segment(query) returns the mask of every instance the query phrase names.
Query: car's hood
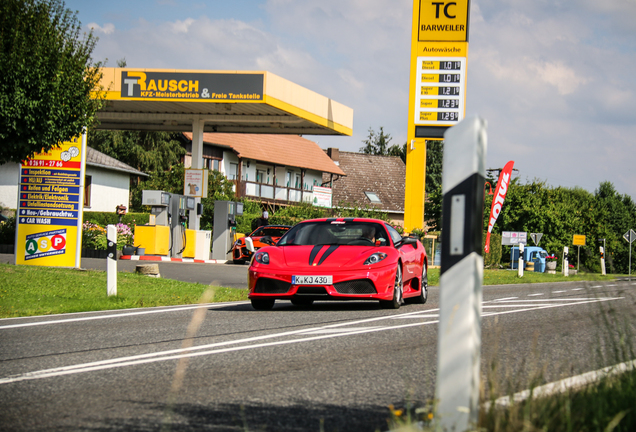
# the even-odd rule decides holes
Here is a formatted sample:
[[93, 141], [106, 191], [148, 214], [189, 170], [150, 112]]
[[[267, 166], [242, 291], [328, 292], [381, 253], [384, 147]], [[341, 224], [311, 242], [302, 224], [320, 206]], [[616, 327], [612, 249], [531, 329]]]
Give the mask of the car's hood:
[[338, 269], [342, 267], [361, 266], [368, 257], [373, 253], [384, 249], [373, 246], [359, 246], [318, 245], [314, 246], [285, 246], [281, 247], [286, 265], [291, 268], [300, 269], [304, 269], [315, 268], [323, 271], [331, 269]]

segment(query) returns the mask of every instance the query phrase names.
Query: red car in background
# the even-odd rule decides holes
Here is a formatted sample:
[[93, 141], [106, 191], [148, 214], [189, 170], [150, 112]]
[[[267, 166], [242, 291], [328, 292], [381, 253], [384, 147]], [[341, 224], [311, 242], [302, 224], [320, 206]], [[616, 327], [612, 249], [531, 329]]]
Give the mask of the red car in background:
[[249, 236], [239, 238], [234, 244], [231, 251], [232, 252], [233, 262], [236, 264], [243, 264], [251, 259], [252, 254], [246, 246], [245, 239], [247, 237], [251, 237], [255, 251], [265, 246], [269, 245], [269, 241], [264, 242], [260, 241], [265, 237], [269, 237], [275, 244], [292, 226], [282, 225], [266, 225], [258, 228], [248, 235]]
[[254, 253], [248, 273], [249, 298], [254, 309], [267, 310], [272, 308], [277, 300], [288, 300], [296, 306], [308, 306], [317, 300], [377, 300], [383, 308], [398, 309], [405, 299], [418, 303], [426, 303], [428, 294], [427, 255], [420, 241], [413, 237], [403, 237], [389, 224], [380, 220], [361, 218], [330, 218], [304, 221], [291, 228], [275, 245], [264, 247]]

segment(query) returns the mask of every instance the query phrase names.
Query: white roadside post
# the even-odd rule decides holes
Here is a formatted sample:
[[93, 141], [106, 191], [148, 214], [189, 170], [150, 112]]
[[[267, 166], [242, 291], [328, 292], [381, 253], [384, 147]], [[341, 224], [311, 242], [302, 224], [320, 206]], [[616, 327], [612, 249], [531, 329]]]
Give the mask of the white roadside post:
[[569, 275], [569, 270], [568, 255], [569, 249], [566, 245], [564, 248], [563, 257], [562, 264], [563, 262], [563, 275], [566, 277], [570, 276]]
[[523, 258], [524, 248], [524, 244], [520, 242], [519, 247], [518, 270], [518, 277], [523, 277], [524, 273], [524, 262]]
[[604, 255], [605, 251], [603, 246], [600, 246], [601, 264], [601, 273], [602, 275], [606, 275], [606, 271]]
[[110, 296], [117, 295], [117, 231], [115, 225], [107, 225], [107, 295]]
[[448, 129], [444, 135], [445, 146], [442, 183], [443, 197], [442, 249], [440, 284], [440, 316], [438, 332], [438, 360], [436, 390], [436, 398], [439, 402], [438, 417], [442, 431], [464, 431], [476, 423], [478, 418], [481, 335], [481, 312], [483, 269], [482, 244], [484, 187], [485, 181], [485, 160], [487, 145], [486, 122], [478, 117], [471, 117]]

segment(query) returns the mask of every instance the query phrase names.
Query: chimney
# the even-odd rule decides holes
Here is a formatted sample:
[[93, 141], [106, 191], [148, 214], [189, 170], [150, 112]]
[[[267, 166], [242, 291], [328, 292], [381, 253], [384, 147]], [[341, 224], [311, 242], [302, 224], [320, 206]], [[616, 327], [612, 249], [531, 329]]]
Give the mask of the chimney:
[[339, 165], [339, 149], [337, 148], [328, 148], [327, 151], [327, 155], [337, 164], [335, 165]]

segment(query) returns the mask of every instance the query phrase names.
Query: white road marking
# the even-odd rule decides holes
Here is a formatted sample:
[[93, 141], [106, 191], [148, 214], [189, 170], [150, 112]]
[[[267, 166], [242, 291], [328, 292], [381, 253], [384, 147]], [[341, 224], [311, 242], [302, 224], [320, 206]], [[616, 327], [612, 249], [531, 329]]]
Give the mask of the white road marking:
[[585, 289], [583, 288], [576, 288], [572, 289], [572, 291], [579, 291]]
[[518, 299], [518, 297], [506, 297], [508, 298], [497, 299], [492, 301], [498, 302], [507, 300], [511, 300]]
[[[615, 375], [636, 369], [636, 360], [632, 360], [627, 362], [567, 378], [517, 393], [511, 396], [504, 396], [499, 398], [494, 402], [496, 406], [504, 407], [509, 406], [511, 402], [518, 403], [530, 397], [539, 398], [559, 393], [563, 393], [571, 389], [579, 388], [598, 381], [603, 378]], [[483, 405], [488, 409], [490, 408], [490, 401]]]
[[565, 290], [560, 290], [558, 291], [552, 291], [553, 294], [559, 293], [563, 293], [567, 291]]
[[[63, 324], [71, 322], [76, 322], [96, 320], [116, 318], [150, 314], [174, 312], [195, 309], [201, 307], [203, 305], [189, 305], [189, 306], [164, 309], [136, 310], [134, 312], [112, 313], [117, 311], [112, 310], [103, 312], [110, 312], [110, 314], [96, 316], [55, 320], [40, 321], [25, 323], [0, 326], [0, 330], [5, 329], [36, 326], [59, 324]], [[206, 304], [202, 307], [212, 308], [221, 307], [229, 305], [235, 305], [238, 303], [249, 303], [247, 302], [227, 302], [225, 303], [212, 303]], [[28, 317], [32, 319], [36, 317]]]
[[[396, 315], [389, 315], [306, 329], [278, 333], [209, 344], [183, 349], [176, 349], [74, 365], [36, 371], [11, 376], [0, 379], [0, 385], [9, 383], [53, 377], [151, 363], [165, 361], [176, 360], [186, 357], [198, 357], [237, 351], [307, 342], [331, 338], [435, 324], [438, 320], [411, 323], [399, 325], [383, 326], [351, 327], [340, 332], [333, 332], [337, 328], [385, 320], [395, 319]], [[596, 302], [623, 299], [619, 298], [585, 299], [569, 299], [565, 302], [544, 304], [516, 305], [522, 309], [494, 312], [482, 314], [483, 317], [569, 306]], [[400, 317], [409, 317], [439, 311], [439, 308], [425, 311], [418, 311], [397, 315]], [[264, 340], [284, 337], [295, 336], [291, 339], [257, 343]], [[304, 337], [313, 332], [319, 336]], [[526, 300], [522, 303], [531, 302], [533, 300]], [[227, 345], [239, 345], [232, 347]]]
[[367, 327], [352, 327], [332, 329], [324, 329], [312, 330], [305, 332], [299, 334], [328, 334], [341, 333], [354, 332], [374, 329], [382, 327], [380, 326], [371, 326]]
[[536, 293], [532, 294], [528, 294], [528, 296], [540, 296], [545, 294], [543, 293]]

